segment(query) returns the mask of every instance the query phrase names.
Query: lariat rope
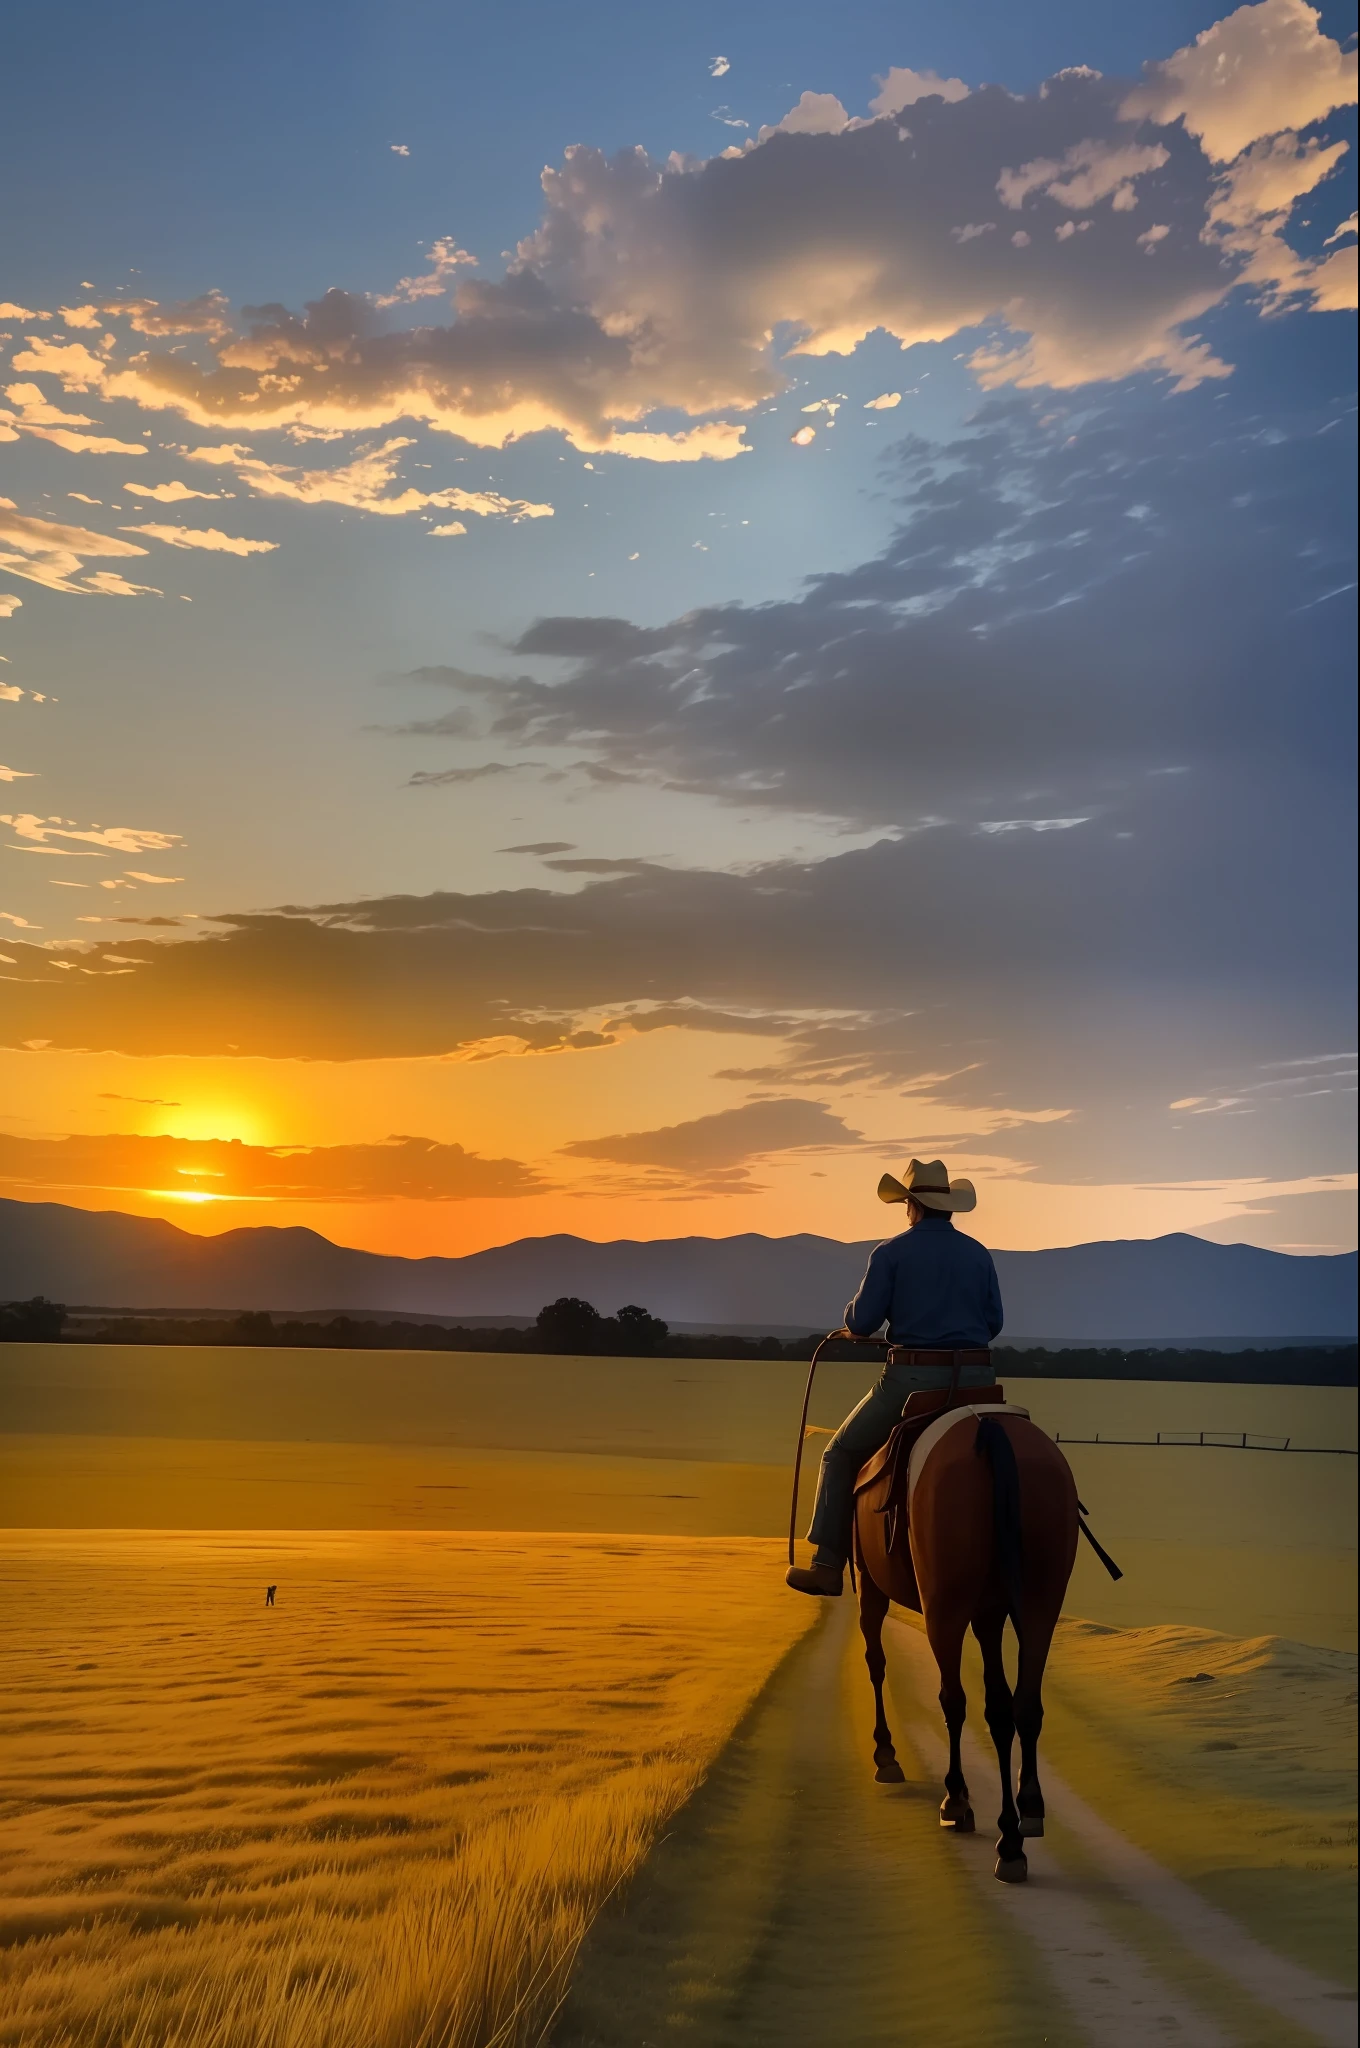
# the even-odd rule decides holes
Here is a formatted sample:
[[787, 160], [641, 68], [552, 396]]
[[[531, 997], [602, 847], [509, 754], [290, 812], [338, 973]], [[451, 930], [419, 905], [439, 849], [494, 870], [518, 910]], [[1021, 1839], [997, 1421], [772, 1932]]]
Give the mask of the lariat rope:
[[811, 1397], [816, 1369], [824, 1349], [832, 1342], [844, 1342], [872, 1344], [889, 1349], [891, 1340], [884, 1338], [858, 1337], [842, 1328], [827, 1334], [816, 1346], [811, 1359], [802, 1408], [795, 1455], [788, 1539], [788, 1560], [791, 1567], [796, 1563], [796, 1532], [801, 1464]]

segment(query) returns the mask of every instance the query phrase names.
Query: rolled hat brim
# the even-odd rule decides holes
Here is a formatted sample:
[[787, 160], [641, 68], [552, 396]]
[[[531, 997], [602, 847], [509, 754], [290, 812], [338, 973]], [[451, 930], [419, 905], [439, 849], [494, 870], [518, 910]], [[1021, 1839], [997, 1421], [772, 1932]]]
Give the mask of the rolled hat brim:
[[898, 1203], [913, 1200], [924, 1208], [946, 1213], [969, 1213], [976, 1207], [976, 1191], [972, 1182], [962, 1178], [950, 1181], [948, 1192], [908, 1188], [891, 1175], [885, 1173], [880, 1180], [877, 1191], [879, 1199], [886, 1203]]

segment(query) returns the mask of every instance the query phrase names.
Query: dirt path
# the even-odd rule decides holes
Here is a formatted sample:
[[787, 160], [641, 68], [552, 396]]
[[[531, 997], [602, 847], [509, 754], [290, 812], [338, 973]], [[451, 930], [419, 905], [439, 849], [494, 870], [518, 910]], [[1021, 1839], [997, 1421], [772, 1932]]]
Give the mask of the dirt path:
[[981, 1821], [996, 1805], [995, 1758], [974, 1740], [965, 1755], [982, 1831], [961, 1840], [942, 1833], [935, 1820], [944, 1755], [933, 1664], [920, 1633], [900, 1622], [888, 1628], [893, 1725], [909, 1783], [899, 1788], [875, 1785], [867, 1759], [871, 1710], [852, 1602], [846, 1599], [786, 1660], [701, 1789], [653, 1855], [625, 1902], [596, 1923], [554, 2038], [554, 2048], [648, 2048], [681, 2041], [705, 2048], [873, 2048], [948, 2041], [951, 2047], [1139, 2048], [1147, 2042], [1262, 2048], [1355, 2042], [1355, 2002], [1264, 1948], [1107, 1825], [1048, 1769], [1049, 1833], [1032, 1847], [1030, 1884], [1018, 1890], [992, 1879], [994, 1831]]

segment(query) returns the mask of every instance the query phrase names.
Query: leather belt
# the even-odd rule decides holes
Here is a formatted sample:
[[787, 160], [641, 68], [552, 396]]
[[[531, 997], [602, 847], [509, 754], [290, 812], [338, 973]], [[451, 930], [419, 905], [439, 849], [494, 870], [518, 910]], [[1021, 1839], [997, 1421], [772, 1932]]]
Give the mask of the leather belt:
[[991, 1351], [985, 1348], [973, 1348], [953, 1350], [935, 1348], [921, 1349], [894, 1345], [888, 1349], [886, 1364], [952, 1370], [973, 1367], [989, 1367], [992, 1363]]

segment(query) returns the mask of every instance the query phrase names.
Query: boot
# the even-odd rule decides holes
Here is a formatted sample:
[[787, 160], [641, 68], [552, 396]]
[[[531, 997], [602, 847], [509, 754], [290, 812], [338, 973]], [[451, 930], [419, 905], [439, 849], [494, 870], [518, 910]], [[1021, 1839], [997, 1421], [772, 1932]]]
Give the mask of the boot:
[[843, 1589], [843, 1565], [823, 1563], [815, 1561], [808, 1567], [793, 1566], [786, 1572], [786, 1584], [793, 1589], [810, 1595], [828, 1597], [840, 1597]]

